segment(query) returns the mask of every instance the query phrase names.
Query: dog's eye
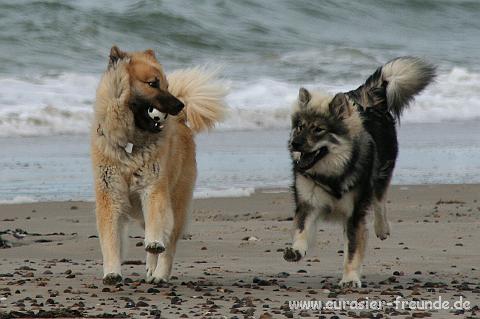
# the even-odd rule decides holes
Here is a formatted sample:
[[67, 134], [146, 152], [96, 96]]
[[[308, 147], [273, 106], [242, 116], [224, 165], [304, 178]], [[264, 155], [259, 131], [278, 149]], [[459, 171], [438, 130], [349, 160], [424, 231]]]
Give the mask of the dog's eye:
[[323, 128], [319, 127], [315, 127], [314, 129], [314, 133], [319, 134], [323, 132], [324, 130]]
[[151, 81], [147, 82], [148, 85], [153, 88], [159, 88], [159, 80], [157, 79], [153, 80], [155, 81]]

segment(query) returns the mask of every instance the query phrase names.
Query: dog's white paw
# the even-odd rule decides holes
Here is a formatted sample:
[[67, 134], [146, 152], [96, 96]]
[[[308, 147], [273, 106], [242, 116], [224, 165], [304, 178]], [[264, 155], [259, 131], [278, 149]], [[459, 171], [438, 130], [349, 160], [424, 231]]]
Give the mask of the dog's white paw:
[[387, 239], [390, 235], [390, 226], [387, 220], [378, 220], [376, 219], [374, 223], [374, 228], [376, 236], [380, 239], [383, 240]]
[[146, 281], [148, 283], [159, 284], [163, 283], [167, 283], [169, 279], [169, 277], [167, 276], [156, 276], [153, 274], [149, 275], [147, 272]]
[[351, 272], [347, 274], [344, 274], [342, 278], [342, 279], [339, 283], [340, 286], [346, 288], [360, 288], [362, 287], [362, 283], [359, 276], [357, 272]]
[[150, 241], [152, 242], [145, 241], [145, 249], [148, 253], [155, 254], [159, 254], [165, 251], [165, 246], [162, 242], [156, 241]]
[[304, 255], [298, 250], [294, 249], [290, 247], [286, 247], [284, 251], [284, 255], [283, 256], [286, 261], [292, 262], [296, 262], [301, 260]]
[[306, 256], [307, 250], [307, 241], [303, 238], [299, 238], [295, 239], [293, 244], [291, 248], [287, 247], [284, 251], [284, 259], [287, 261], [292, 262], [296, 262], [300, 260], [304, 257]]
[[170, 276], [170, 272], [164, 267], [163, 268], [161, 264], [159, 264], [155, 270], [151, 271], [147, 270], [146, 281], [148, 283], [155, 283], [153, 284], [165, 283], [169, 281]]
[[115, 285], [122, 282], [122, 278], [121, 274], [115, 273], [107, 273], [103, 278], [103, 284], [106, 285]]

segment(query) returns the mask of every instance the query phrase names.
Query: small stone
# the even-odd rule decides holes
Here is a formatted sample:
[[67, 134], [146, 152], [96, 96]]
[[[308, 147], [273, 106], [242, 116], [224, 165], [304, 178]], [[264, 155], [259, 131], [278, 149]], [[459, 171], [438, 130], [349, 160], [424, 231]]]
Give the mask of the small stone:
[[147, 291], [147, 293], [159, 293], [160, 291], [159, 289], [153, 288], [149, 288]]
[[171, 304], [179, 305], [183, 302], [182, 301], [179, 297], [176, 296], [171, 299]]
[[149, 304], [143, 301], [138, 301], [140, 302], [137, 302], [136, 306], [139, 307], [148, 307], [149, 305]]

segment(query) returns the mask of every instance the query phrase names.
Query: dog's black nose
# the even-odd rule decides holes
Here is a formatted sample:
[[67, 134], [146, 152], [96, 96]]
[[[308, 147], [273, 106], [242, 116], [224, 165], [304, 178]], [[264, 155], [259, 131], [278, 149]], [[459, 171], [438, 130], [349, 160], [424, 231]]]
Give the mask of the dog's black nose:
[[176, 106], [175, 104], [175, 109], [178, 110], [177, 113], [181, 111], [184, 107], [184, 103], [180, 102], [182, 101], [177, 101]]
[[172, 115], [176, 115], [184, 108], [184, 104], [180, 101], [175, 99], [175, 100], [169, 107], [169, 111], [168, 113]]
[[292, 150], [297, 151], [299, 151], [302, 145], [303, 144], [299, 141], [295, 139], [291, 141], [291, 146]]

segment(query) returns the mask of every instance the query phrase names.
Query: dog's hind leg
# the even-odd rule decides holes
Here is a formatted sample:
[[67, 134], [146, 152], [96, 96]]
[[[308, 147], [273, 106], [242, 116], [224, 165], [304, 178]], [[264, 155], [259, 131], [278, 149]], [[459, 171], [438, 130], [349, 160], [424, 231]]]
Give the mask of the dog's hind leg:
[[121, 215], [119, 219], [119, 235], [121, 239], [120, 242], [120, 261], [122, 262], [126, 259], [128, 251], [128, 238], [129, 220], [127, 216], [125, 215]]
[[174, 215], [174, 223], [172, 232], [170, 234], [169, 243], [166, 247], [165, 251], [157, 256], [156, 264], [154, 270], [150, 276], [147, 272], [147, 282], [153, 282], [155, 283], [166, 282], [170, 279], [177, 241], [182, 235], [184, 226], [185, 226], [193, 193], [193, 179], [191, 180], [183, 181], [173, 193], [172, 198], [172, 207]]
[[[372, 203], [373, 208], [374, 212], [374, 228], [376, 236], [382, 240], [385, 240], [390, 234], [390, 227], [389, 223], [387, 219], [387, 215], [386, 202], [387, 192], [391, 179], [394, 167], [395, 160], [385, 161], [385, 162], [380, 171], [379, 177], [375, 180], [374, 187], [374, 197]], [[394, 150], [396, 153], [396, 148]]]
[[351, 286], [360, 288], [362, 284], [360, 279], [362, 263], [366, 246], [368, 233], [367, 230], [364, 216], [357, 216], [353, 215], [348, 219], [344, 225], [345, 248], [344, 253], [344, 268], [342, 280], [340, 282], [340, 286]]
[[374, 219], [374, 228], [376, 236], [382, 240], [385, 240], [390, 234], [390, 227], [389, 223], [387, 219], [385, 198], [380, 200], [376, 199], [373, 201]]
[[153, 282], [153, 275], [155, 270], [157, 266], [159, 256], [160, 255], [148, 252], [146, 254], [146, 282]]
[[[132, 207], [130, 213], [130, 217], [136, 220], [139, 224], [141, 228], [145, 231], [145, 220], [142, 209], [142, 204], [141, 200], [139, 196], [135, 194], [130, 196], [130, 201]], [[146, 280], [148, 283], [157, 265], [158, 254], [147, 252], [146, 255]]]
[[305, 202], [299, 202], [297, 205], [294, 221], [295, 226], [295, 230], [292, 247], [287, 247], [284, 252], [284, 258], [286, 261], [295, 262], [303, 258], [306, 254], [309, 248], [314, 242], [317, 229], [317, 224], [318, 214], [312, 206]]
[[[147, 252], [146, 255], [146, 281], [148, 282], [152, 282], [152, 277], [155, 270], [157, 266], [158, 258], [159, 255], [155, 253]], [[145, 225], [143, 223], [142, 228], [145, 229]]]
[[[176, 244], [172, 243], [169, 244], [164, 252], [158, 255], [153, 255], [157, 257], [156, 262], [156, 266], [154, 270], [150, 275], [147, 272], [147, 282], [152, 283], [157, 283], [166, 282], [170, 279], [171, 269], [172, 271], [173, 260], [176, 248]], [[148, 261], [148, 256], [147, 259]]]

